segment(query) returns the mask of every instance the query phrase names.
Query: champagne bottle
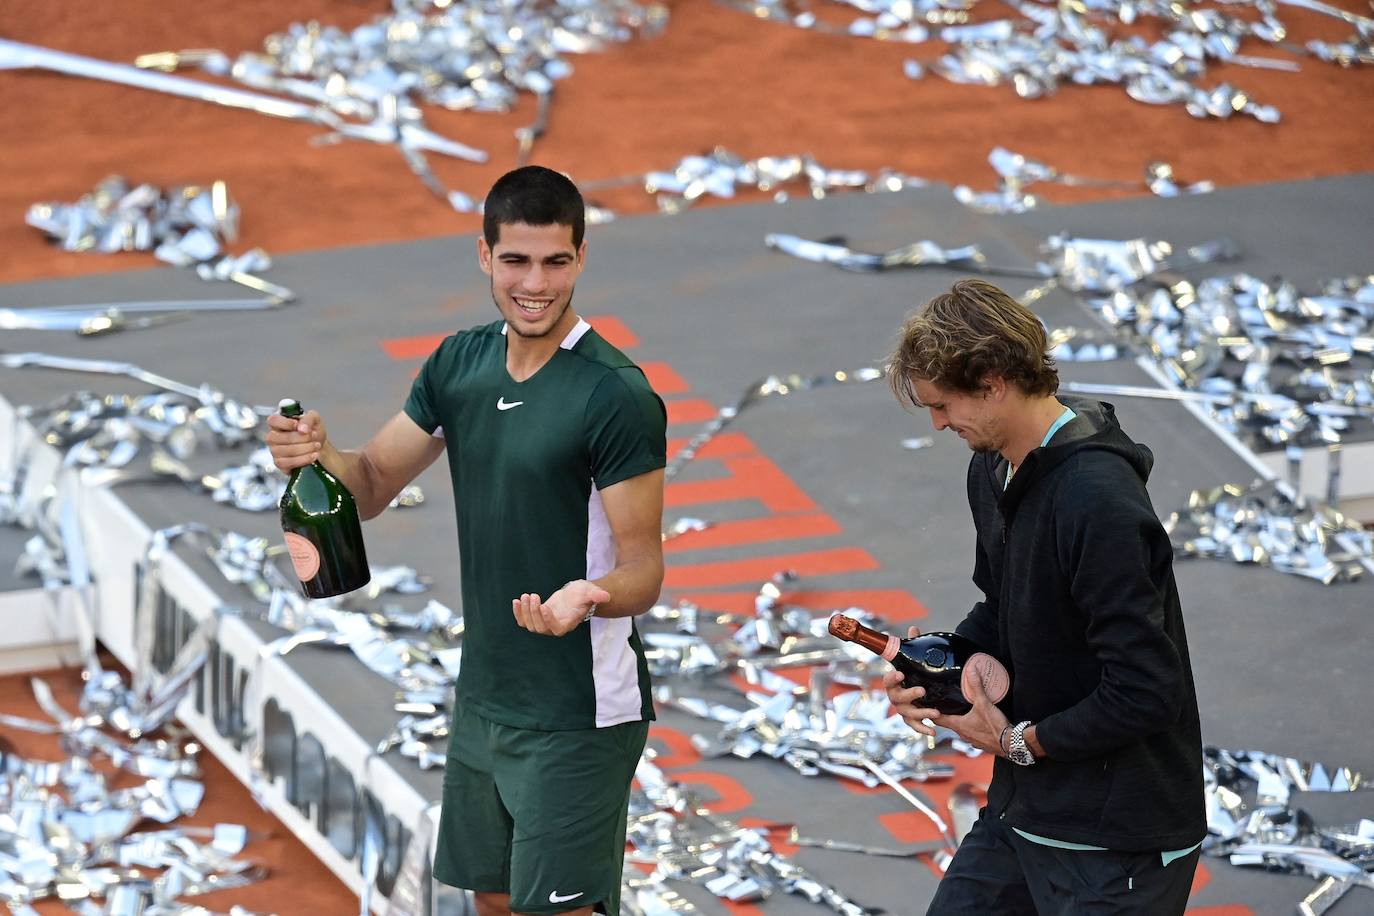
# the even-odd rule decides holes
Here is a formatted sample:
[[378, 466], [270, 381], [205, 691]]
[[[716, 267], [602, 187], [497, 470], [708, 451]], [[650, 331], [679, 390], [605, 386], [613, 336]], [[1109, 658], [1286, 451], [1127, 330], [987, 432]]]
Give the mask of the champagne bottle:
[[904, 686], [925, 688], [925, 697], [916, 701], [917, 706], [937, 709], [942, 715], [963, 715], [973, 707], [966, 695], [966, 687], [974, 677], [981, 679], [983, 690], [995, 704], [1005, 697], [1010, 685], [1009, 673], [997, 659], [982, 651], [970, 640], [950, 632], [928, 632], [906, 640], [871, 629], [842, 614], [836, 614], [829, 621], [829, 632], [838, 638], [859, 644], [884, 658], [904, 675]]
[[[369, 583], [370, 575], [355, 499], [341, 481], [317, 461], [292, 470], [279, 506], [280, 521], [288, 551], [305, 596], [314, 599], [331, 597], [355, 590]], [[280, 414], [290, 418], [300, 417], [303, 412], [301, 405], [293, 399], [283, 399], [279, 404]]]

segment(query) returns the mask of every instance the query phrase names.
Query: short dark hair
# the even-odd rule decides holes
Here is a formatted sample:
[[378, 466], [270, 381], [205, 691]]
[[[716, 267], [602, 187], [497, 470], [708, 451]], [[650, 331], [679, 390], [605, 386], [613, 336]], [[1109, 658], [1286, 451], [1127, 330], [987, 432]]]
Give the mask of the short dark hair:
[[949, 292], [935, 297], [906, 319], [888, 366], [888, 381], [898, 400], [920, 407], [912, 387], [912, 379], [927, 381], [942, 388], [967, 394], [984, 391], [988, 374], [999, 375], [1028, 395], [1053, 395], [1060, 384], [1054, 358], [1049, 354], [1046, 330], [1034, 313], [995, 285], [975, 278], [956, 282]]
[[495, 246], [500, 239], [500, 226], [521, 223], [533, 226], [562, 225], [571, 228], [574, 248], [580, 247], [585, 233], [585, 203], [575, 184], [561, 173], [544, 167], [531, 165], [515, 169], [501, 176], [489, 191], [484, 204], [483, 233], [488, 246]]

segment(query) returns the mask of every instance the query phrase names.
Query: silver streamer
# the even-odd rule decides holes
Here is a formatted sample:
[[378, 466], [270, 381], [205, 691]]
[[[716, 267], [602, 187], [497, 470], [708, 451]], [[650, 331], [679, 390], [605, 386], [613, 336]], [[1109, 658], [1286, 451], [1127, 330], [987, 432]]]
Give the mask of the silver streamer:
[[[2, 725], [61, 735], [72, 756], [60, 761], [31, 760], [0, 750], [0, 849], [0, 898], [17, 913], [42, 900], [60, 900], [80, 912], [113, 916], [136, 916], [145, 912], [177, 916], [207, 911], [181, 902], [180, 898], [242, 886], [266, 877], [267, 868], [237, 857], [255, 836], [239, 825], [219, 824], [212, 828], [178, 827], [133, 832], [144, 820], [166, 825], [195, 812], [204, 795], [196, 759], [200, 749], [195, 743], [161, 738], [125, 743], [101, 730], [118, 705], [95, 706], [89, 701], [99, 693], [88, 685], [82, 701], [83, 713], [75, 716], [61, 707], [46, 681], [33, 678], [34, 695], [49, 721], [4, 716]], [[142, 777], [144, 781], [119, 789], [111, 788], [109, 776], [95, 765], [106, 758], [118, 769]], [[107, 688], [119, 679], [112, 674], [103, 679]], [[145, 869], [162, 869], [160, 877], [150, 877]], [[90, 902], [103, 898], [103, 908]]]
[[239, 211], [222, 180], [208, 187], [186, 186], [161, 190], [145, 183], [132, 188], [124, 178], [113, 175], [100, 182], [92, 192], [74, 203], [40, 203], [30, 206], [25, 222], [41, 231], [66, 251], [112, 253], [122, 251], [152, 251], [158, 259], [176, 266], [195, 267], [201, 279], [235, 282], [266, 294], [272, 306], [294, 301], [294, 292], [264, 280], [255, 274], [272, 266], [269, 256], [261, 249], [253, 249], [237, 256], [226, 254], [226, 247], [237, 240]]
[[1042, 274], [1033, 268], [1017, 268], [989, 265], [978, 245], [947, 249], [931, 241], [920, 241], [881, 253], [862, 252], [846, 247], [842, 238], [814, 241], [787, 234], [773, 233], [765, 236], [765, 246], [799, 259], [829, 264], [854, 272], [866, 273], [913, 267], [940, 266], [982, 274], [995, 274], [1038, 278]]
[[498, 3], [491, 0], [393, 0], [392, 11], [348, 32], [319, 22], [297, 23], [264, 39], [262, 52], [241, 54], [234, 61], [218, 51], [160, 52], [139, 57], [138, 66], [162, 70], [195, 67], [258, 89], [292, 97], [352, 121], [321, 141], [359, 139], [396, 144], [408, 166], [431, 191], [461, 212], [475, 209], [471, 197], [445, 188], [429, 167], [424, 153], [433, 152], [473, 161], [485, 161], [486, 153], [433, 133], [424, 126], [421, 103], [456, 111], [509, 111], [522, 91], [536, 95], [539, 108], [535, 122], [516, 131], [518, 159], [526, 162], [534, 142], [545, 130], [556, 83], [573, 71], [565, 55], [598, 51], [612, 44], [658, 34], [669, 16], [665, 5], [621, 0]]
[[1244, 488], [1232, 484], [1191, 494], [1187, 508], [1171, 514], [1164, 524], [1180, 556], [1228, 559], [1236, 563], [1268, 566], [1278, 571], [1316, 580], [1326, 585], [1358, 579], [1366, 568], [1374, 569], [1374, 537], [1359, 524], [1330, 507], [1295, 503], [1275, 481]]
[[677, 452], [666, 467], [665, 480], [672, 480], [688, 462], [694, 459], [699, 449], [735, 420], [741, 413], [767, 398], [785, 396], [819, 387], [870, 382], [885, 377], [882, 369], [867, 367], [852, 371], [840, 370], [828, 374], [804, 376], [797, 374], [782, 376], [769, 376], [750, 385], [733, 404], [719, 410], [716, 417], [711, 420]]
[[82, 336], [95, 336], [126, 330], [144, 329], [186, 319], [198, 312], [264, 310], [276, 309], [285, 303], [277, 299], [246, 299], [208, 300], [176, 300], [145, 302], [128, 302], [18, 309], [0, 308], [0, 330], [71, 330]]
[[[322, 104], [310, 104], [133, 67], [31, 45], [0, 39], [0, 69], [32, 68], [97, 79], [256, 112], [270, 116], [303, 121], [332, 128], [331, 139], [354, 139], [395, 145], [407, 163], [433, 191], [443, 194], [443, 189], [428, 171], [422, 154], [427, 151], [480, 162], [486, 159], [485, 153], [439, 135], [425, 128], [415, 106], [401, 105], [395, 95], [383, 98], [374, 120], [363, 123], [349, 121]], [[148, 67], [173, 70], [183, 62], [204, 65], [214, 73], [224, 58], [219, 52], [168, 52], [139, 58]], [[460, 200], [451, 197], [456, 207]]]
[[1204, 773], [1207, 802], [1208, 836], [1202, 847], [1207, 855], [1226, 858], [1235, 865], [1310, 876], [1319, 882], [1297, 909], [1302, 914], [1322, 914], [1355, 885], [1374, 888], [1374, 821], [1366, 820], [1347, 825], [1319, 826], [1304, 812], [1290, 806], [1293, 792], [1350, 792], [1369, 789], [1370, 783], [1363, 774], [1344, 768], [1253, 751], [1226, 750], [1208, 747], [1204, 749]]

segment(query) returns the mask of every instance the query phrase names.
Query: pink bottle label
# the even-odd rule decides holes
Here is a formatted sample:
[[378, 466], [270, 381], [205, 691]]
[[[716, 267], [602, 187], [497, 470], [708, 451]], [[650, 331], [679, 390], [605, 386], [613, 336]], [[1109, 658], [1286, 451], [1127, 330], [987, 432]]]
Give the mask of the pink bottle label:
[[320, 555], [314, 544], [306, 538], [298, 534], [285, 531], [284, 536], [286, 545], [292, 562], [298, 577], [303, 583], [315, 578], [320, 566]]
[[881, 654], [882, 658], [890, 662], [897, 655], [900, 648], [900, 640], [895, 636], [889, 635], [887, 645]]
[[970, 695], [970, 684], [974, 678], [979, 678], [984, 692], [993, 703], [1000, 702], [1007, 694], [1010, 684], [1010, 677], [1006, 669], [997, 659], [985, 653], [975, 653], [965, 663], [961, 680], [961, 688], [966, 697]]

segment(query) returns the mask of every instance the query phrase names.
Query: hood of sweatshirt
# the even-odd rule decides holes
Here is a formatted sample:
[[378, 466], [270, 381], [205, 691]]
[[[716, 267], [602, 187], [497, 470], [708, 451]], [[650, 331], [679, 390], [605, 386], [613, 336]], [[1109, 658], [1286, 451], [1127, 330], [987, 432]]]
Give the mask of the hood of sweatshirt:
[[[999, 505], [1004, 517], [1010, 519], [1022, 499], [1038, 482], [1071, 456], [1081, 451], [1090, 449], [1107, 451], [1121, 456], [1133, 469], [1143, 482], [1147, 481], [1153, 465], [1153, 454], [1145, 445], [1135, 442], [1126, 435], [1116, 418], [1114, 407], [1109, 403], [1059, 394], [1058, 400], [1074, 411], [1075, 417], [1057, 432], [1049, 445], [1033, 449], [1028, 453], [1000, 498]], [[983, 456], [987, 471], [999, 485], [1006, 477], [1008, 463], [999, 453], [991, 452]]]

